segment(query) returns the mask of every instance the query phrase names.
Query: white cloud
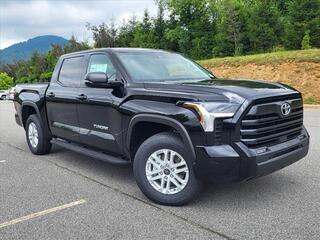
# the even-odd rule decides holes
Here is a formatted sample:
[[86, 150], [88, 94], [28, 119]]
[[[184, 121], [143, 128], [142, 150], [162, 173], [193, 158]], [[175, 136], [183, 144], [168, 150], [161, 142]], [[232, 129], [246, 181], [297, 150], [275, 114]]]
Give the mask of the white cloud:
[[153, 0], [77, 0], [25, 0], [18, 0], [14, 1], [4, 0], [0, 0], [0, 50], [20, 41], [24, 41], [30, 38], [41, 35], [58, 35], [69, 39], [73, 33], [79, 40], [85, 40], [91, 37], [90, 32], [86, 30], [85, 26], [87, 22], [97, 25], [103, 22], [109, 22], [112, 18], [120, 23], [123, 19], [127, 20], [134, 14], [140, 18], [143, 14], [144, 9], [148, 9], [152, 15], [156, 15], [156, 7]]

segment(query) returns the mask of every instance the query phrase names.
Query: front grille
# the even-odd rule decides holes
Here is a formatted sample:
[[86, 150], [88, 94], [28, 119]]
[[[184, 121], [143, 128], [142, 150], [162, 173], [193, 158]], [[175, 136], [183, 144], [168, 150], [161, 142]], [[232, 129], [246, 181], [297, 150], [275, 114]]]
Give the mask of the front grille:
[[[269, 146], [281, 143], [297, 137], [301, 132], [303, 124], [303, 107], [301, 98], [291, 99], [288, 98], [272, 102], [268, 101], [253, 105], [245, 116], [242, 118], [240, 131], [241, 141], [250, 148], [258, 148], [264, 146]], [[291, 107], [291, 113], [287, 116], [283, 116], [281, 112], [281, 105], [285, 102], [289, 103]]]
[[214, 136], [214, 141], [215, 145], [221, 145], [222, 143], [223, 125], [223, 119], [215, 119]]

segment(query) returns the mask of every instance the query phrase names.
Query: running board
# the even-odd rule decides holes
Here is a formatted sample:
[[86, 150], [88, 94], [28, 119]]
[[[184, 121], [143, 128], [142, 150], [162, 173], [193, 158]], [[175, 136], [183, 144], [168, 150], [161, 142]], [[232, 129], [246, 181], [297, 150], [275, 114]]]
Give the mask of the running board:
[[70, 143], [64, 140], [55, 138], [51, 140], [51, 144], [55, 144], [61, 147], [93, 158], [106, 162], [119, 165], [126, 165], [130, 164], [130, 161], [125, 160], [111, 155], [93, 150], [80, 145], [74, 143]]

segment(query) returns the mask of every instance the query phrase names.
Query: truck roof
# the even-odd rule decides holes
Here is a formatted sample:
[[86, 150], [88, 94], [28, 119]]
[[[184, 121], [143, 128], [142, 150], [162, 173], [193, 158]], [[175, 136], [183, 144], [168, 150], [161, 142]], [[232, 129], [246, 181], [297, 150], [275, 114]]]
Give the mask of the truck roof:
[[61, 57], [66, 57], [76, 55], [83, 53], [87, 53], [102, 52], [102, 51], [109, 52], [133, 52], [131, 53], [138, 52], [147, 52], [151, 53], [164, 52], [169, 52], [164, 50], [159, 49], [141, 48], [94, 48], [96, 49], [91, 49], [82, 51], [74, 52], [62, 55]]

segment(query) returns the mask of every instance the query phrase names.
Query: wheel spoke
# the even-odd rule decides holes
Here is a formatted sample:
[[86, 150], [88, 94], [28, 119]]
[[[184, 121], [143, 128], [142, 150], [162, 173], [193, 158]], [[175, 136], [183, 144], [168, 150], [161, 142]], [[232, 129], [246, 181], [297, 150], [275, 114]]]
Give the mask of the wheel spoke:
[[160, 191], [163, 192], [164, 190], [164, 185], [165, 181], [163, 176], [161, 179]]
[[186, 165], [186, 163], [182, 161], [180, 162], [175, 164], [172, 166], [176, 168], [184, 165]]
[[188, 169], [186, 165], [185, 167], [181, 168], [180, 168], [176, 170], [175, 171], [176, 174], [183, 172], [188, 172]]
[[163, 177], [162, 176], [162, 175], [159, 174], [150, 178], [151, 181], [157, 180]]
[[173, 174], [175, 179], [181, 183], [182, 183], [182, 184], [186, 181], [184, 180], [177, 174]]
[[163, 169], [157, 168], [156, 169], [151, 171], [149, 170], [147, 170], [147, 175], [151, 175], [160, 173], [162, 170]]
[[153, 167], [159, 169], [159, 167], [157, 163], [154, 159], [150, 158], [149, 159], [148, 161], [151, 163]]
[[166, 180], [166, 193], [169, 193], [170, 189], [170, 182], [171, 182], [169, 178]]
[[171, 182], [179, 189], [181, 189], [182, 185], [174, 178], [171, 178]]
[[160, 159], [162, 158], [159, 158], [156, 154], [152, 154], [152, 156], [151, 156], [158, 166], [158, 162], [160, 165], [164, 162]]
[[176, 153], [172, 152], [170, 154], [169, 163], [171, 168], [174, 163], [173, 160], [174, 162], [174, 158], [175, 154]]
[[168, 161], [168, 150], [164, 149], [166, 150], [163, 150], [164, 154], [164, 163], [165, 165]]

